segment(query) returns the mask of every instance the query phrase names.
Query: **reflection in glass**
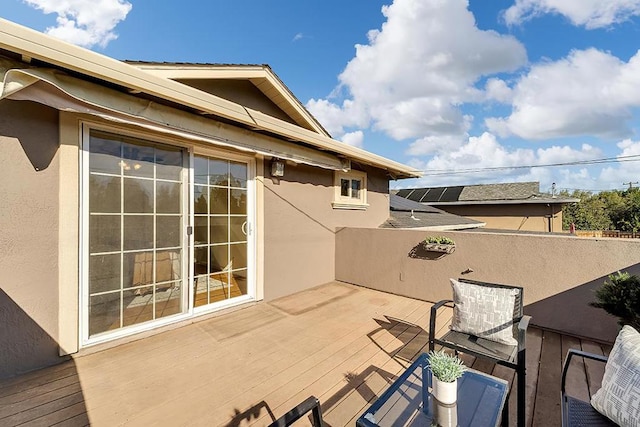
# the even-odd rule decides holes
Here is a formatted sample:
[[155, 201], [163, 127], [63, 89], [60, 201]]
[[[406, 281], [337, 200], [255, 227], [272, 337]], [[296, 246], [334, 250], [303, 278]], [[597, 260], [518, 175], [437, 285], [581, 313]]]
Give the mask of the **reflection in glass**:
[[114, 141], [96, 136], [92, 133], [89, 149], [89, 153], [90, 172], [106, 173], [120, 175], [121, 168], [120, 164], [121, 154], [121, 143], [118, 141]]
[[180, 286], [180, 282], [173, 282], [163, 286], [158, 286], [155, 295], [155, 318], [160, 318], [165, 317], [182, 312], [181, 306], [182, 296]]
[[247, 237], [245, 233], [246, 231], [246, 226], [247, 216], [242, 216], [240, 217], [230, 217], [230, 242], [246, 241]]
[[209, 270], [208, 267], [208, 247], [195, 247], [194, 250], [194, 274], [198, 275], [201, 274], [207, 274]]
[[208, 214], [208, 187], [204, 186], [194, 185], [194, 214]]
[[181, 203], [182, 189], [181, 183], [176, 183], [157, 181], [156, 184], [156, 213], [167, 213], [180, 214], [182, 211]]
[[181, 251], [156, 251], [156, 273], [155, 282], [158, 283], [173, 281], [181, 278]]
[[124, 217], [124, 250], [134, 250], [149, 249], [153, 248], [153, 231], [154, 215], [129, 215]]
[[210, 219], [211, 223], [210, 236], [210, 243], [214, 244], [217, 243], [226, 243], [228, 240], [228, 216], [216, 217], [211, 216]]
[[136, 141], [135, 143], [123, 142], [122, 147], [122, 157], [121, 164], [124, 176], [132, 176], [154, 178], [154, 148], [141, 141]]
[[148, 251], [144, 252], [128, 253], [123, 254], [123, 287], [125, 288], [136, 287], [153, 283], [153, 251]]
[[247, 243], [239, 243], [230, 245], [231, 253], [231, 260], [233, 269], [243, 268], [247, 267]]
[[356, 179], [352, 180], [351, 181], [351, 197], [357, 199], [361, 198], [360, 197], [360, 192], [361, 184], [360, 180], [354, 180]]
[[228, 255], [228, 245], [217, 245], [210, 247], [210, 256], [211, 254], [210, 268], [209, 272], [212, 273], [221, 271], [228, 268], [228, 262], [229, 264]]
[[165, 146], [155, 148], [156, 174], [156, 179], [165, 179], [169, 180], [180, 181], [182, 172], [183, 162], [183, 151], [177, 148], [172, 148]]
[[208, 242], [208, 216], [194, 216], [194, 245], [207, 244]]
[[123, 326], [127, 326], [153, 320], [153, 287], [151, 286], [133, 290], [123, 291]]
[[116, 290], [120, 289], [120, 253], [105, 255], [91, 255], [89, 258], [89, 293], [92, 294]]
[[153, 186], [153, 181], [147, 180], [129, 178], [125, 178], [123, 183], [124, 191], [124, 213], [153, 213], [153, 195], [154, 191]]
[[230, 186], [232, 187], [247, 188], [247, 174], [248, 176], [247, 164], [245, 163], [230, 162]]
[[247, 190], [239, 190], [233, 189], [235, 190], [230, 190], [230, 214], [247, 214]]
[[349, 195], [349, 190], [350, 180], [346, 179], [341, 179], [341, 196], [344, 197], [348, 197]]
[[121, 209], [120, 191], [121, 187], [121, 177], [94, 175], [90, 175], [89, 180], [89, 211], [100, 213], [119, 213]]
[[229, 182], [228, 169], [228, 162], [224, 160], [213, 159], [209, 159], [209, 184], [223, 186], [227, 186]]
[[156, 243], [156, 248], [176, 247], [180, 246], [182, 231], [182, 216], [156, 216], [156, 228], [157, 232]]
[[231, 297], [238, 296], [247, 295], [248, 283], [247, 274], [247, 270], [232, 271], [231, 276], [232, 277], [231, 282], [235, 285], [232, 289]]
[[228, 188], [212, 187], [210, 190], [210, 214], [228, 214]]
[[118, 291], [113, 293], [90, 297], [89, 304], [89, 334], [92, 335], [110, 330], [116, 329], [120, 327], [120, 292]]
[[208, 178], [208, 159], [198, 156], [194, 156], [194, 182], [198, 184], [208, 184], [209, 179]]
[[120, 237], [120, 215], [90, 215], [89, 222], [89, 229], [90, 253], [107, 252], [119, 251], [121, 242]]

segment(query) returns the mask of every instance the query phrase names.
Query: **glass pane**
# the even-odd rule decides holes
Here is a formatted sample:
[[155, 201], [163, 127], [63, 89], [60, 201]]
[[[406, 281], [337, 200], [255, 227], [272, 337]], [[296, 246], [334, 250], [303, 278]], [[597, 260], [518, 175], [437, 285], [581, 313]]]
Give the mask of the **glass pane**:
[[247, 270], [242, 270], [238, 271], [233, 271], [231, 274], [231, 281], [232, 285], [231, 292], [231, 297], [239, 296], [243, 295], [247, 295], [247, 286], [248, 282], [247, 277]]
[[123, 256], [124, 267], [123, 270], [123, 287], [126, 288], [136, 287], [153, 283], [153, 251], [148, 252], [126, 253]]
[[156, 254], [156, 283], [171, 281], [174, 281], [181, 278], [181, 274], [180, 251], [158, 251]]
[[194, 219], [194, 245], [208, 244], [208, 216], [195, 216]]
[[92, 335], [110, 330], [116, 329], [120, 327], [120, 291], [108, 294], [90, 297], [89, 304], [89, 334]]
[[124, 189], [124, 213], [153, 213], [153, 181], [149, 180], [134, 179], [130, 178], [125, 178], [123, 183]]
[[123, 326], [127, 326], [153, 320], [153, 286], [146, 287], [123, 292]]
[[169, 213], [180, 214], [182, 211], [181, 207], [182, 195], [182, 186], [180, 183], [156, 182], [156, 213]]
[[350, 181], [347, 179], [341, 179], [341, 196], [345, 197], [349, 197], [349, 191]]
[[247, 214], [247, 190], [230, 190], [230, 214]]
[[228, 195], [228, 190], [229, 189], [225, 188], [214, 187], [210, 189], [210, 214], [227, 214], [228, 210], [227, 209], [228, 201], [227, 199]]
[[107, 255], [94, 255], [89, 257], [89, 290], [90, 294], [98, 293], [116, 290], [120, 289], [120, 253]]
[[230, 217], [230, 242], [244, 241], [248, 240], [243, 230], [243, 224], [246, 232], [246, 225], [247, 217]]
[[230, 186], [234, 187], [247, 188], [247, 164], [243, 163], [230, 162]]
[[120, 164], [121, 156], [121, 143], [118, 141], [114, 141], [92, 132], [90, 140], [89, 157], [90, 171], [120, 175], [121, 168]]
[[150, 215], [145, 216], [139, 215], [124, 216], [124, 250], [130, 250], [151, 249], [153, 246], [153, 221], [154, 217]]
[[120, 225], [121, 219], [119, 215], [90, 215], [89, 226], [90, 253], [119, 251], [121, 246], [120, 233], [121, 232]]
[[224, 160], [209, 159], [209, 183], [212, 185], [228, 186], [229, 181], [228, 172], [228, 162]]
[[194, 249], [194, 275], [204, 274], [208, 274], [208, 247], [199, 247]]
[[180, 181], [181, 177], [183, 161], [183, 151], [180, 149], [174, 149], [167, 147], [161, 147], [163, 148], [156, 147], [155, 151], [156, 159], [156, 179], [166, 179]]
[[194, 182], [200, 184], [208, 184], [208, 161], [206, 158], [195, 156], [194, 159]]
[[362, 181], [353, 179], [352, 181], [351, 179], [351, 197], [355, 199], [359, 199], [360, 197], [361, 182]]
[[233, 269], [243, 268], [247, 268], [247, 247], [246, 243], [242, 243], [238, 244], [231, 244], [231, 265]]
[[181, 246], [182, 229], [181, 216], [156, 216], [156, 248], [176, 247]]
[[114, 177], [95, 175], [89, 176], [89, 211], [101, 213], [119, 213], [121, 209], [121, 199], [120, 195], [121, 185], [121, 177]]
[[217, 246], [212, 246], [210, 249], [211, 258], [210, 271], [212, 273], [218, 272], [229, 267], [228, 264], [228, 245], [219, 245]]
[[208, 214], [208, 191], [209, 191], [208, 187], [204, 186], [194, 185], [194, 214]]
[[182, 294], [180, 286], [180, 282], [175, 282], [165, 285], [157, 286], [155, 297], [155, 317], [156, 319], [168, 316], [182, 312]]
[[210, 303], [221, 301], [229, 298], [229, 291], [228, 287], [229, 279], [229, 272], [219, 272], [221, 273], [211, 274], [209, 281], [209, 286], [210, 296], [209, 294]]
[[194, 278], [194, 306], [196, 307], [208, 304], [209, 303], [208, 298], [208, 276], [201, 276]]
[[152, 178], [154, 175], [154, 149], [152, 146], [136, 141], [135, 143], [123, 142], [122, 147], [122, 158], [121, 165], [125, 176], [147, 177]]
[[210, 217], [211, 224], [210, 237], [210, 243], [226, 243], [228, 240], [228, 216], [222, 217]]

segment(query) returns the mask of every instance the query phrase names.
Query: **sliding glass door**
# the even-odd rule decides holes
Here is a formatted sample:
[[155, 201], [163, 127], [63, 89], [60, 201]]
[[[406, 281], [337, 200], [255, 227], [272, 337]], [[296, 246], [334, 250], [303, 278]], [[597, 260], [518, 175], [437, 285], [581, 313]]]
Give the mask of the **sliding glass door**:
[[83, 198], [84, 202], [82, 315], [84, 343], [96, 342], [146, 329], [232, 304], [254, 296], [250, 280], [252, 270], [251, 241], [251, 160], [240, 157], [217, 156], [210, 152], [195, 154], [194, 150], [91, 129], [84, 136]]

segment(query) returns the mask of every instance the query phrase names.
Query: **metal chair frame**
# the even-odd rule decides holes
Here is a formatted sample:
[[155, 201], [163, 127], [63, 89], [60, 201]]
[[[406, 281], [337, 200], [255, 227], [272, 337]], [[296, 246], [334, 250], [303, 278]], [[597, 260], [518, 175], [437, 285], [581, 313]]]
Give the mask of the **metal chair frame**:
[[[517, 394], [517, 427], [524, 427], [525, 423], [526, 357], [526, 333], [531, 317], [523, 314], [523, 295], [524, 291], [522, 287], [499, 284], [463, 279], [458, 279], [459, 282], [495, 288], [517, 289], [518, 293], [515, 300], [513, 321], [514, 325], [514, 336], [517, 341], [517, 346], [508, 346], [483, 339], [472, 335], [451, 331], [446, 334], [441, 338], [435, 338], [437, 310], [446, 304], [453, 303], [453, 300], [442, 300], [432, 306], [429, 331], [429, 348], [432, 352], [437, 344], [452, 349], [457, 353], [461, 352], [477, 357], [487, 359], [494, 363], [506, 366], [516, 371], [518, 381]], [[491, 353], [491, 347], [503, 349], [507, 349], [510, 353], [501, 357], [498, 351]], [[503, 415], [503, 426], [508, 425], [508, 402]], [[482, 350], [483, 345], [486, 351]], [[482, 346], [477, 344], [481, 342]]]
[[312, 411], [312, 423], [314, 427], [323, 427], [323, 424], [321, 406], [319, 401], [315, 396], [311, 396], [305, 400], [268, 426], [270, 427], [286, 427], [291, 425], [309, 412]]

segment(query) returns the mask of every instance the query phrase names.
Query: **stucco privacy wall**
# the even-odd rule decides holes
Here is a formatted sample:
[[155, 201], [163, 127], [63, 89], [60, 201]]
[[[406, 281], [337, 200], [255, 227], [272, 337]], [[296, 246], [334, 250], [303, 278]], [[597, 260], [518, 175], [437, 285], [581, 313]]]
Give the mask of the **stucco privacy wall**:
[[4, 100], [0, 104], [0, 242], [0, 378], [58, 362], [58, 215], [59, 175], [58, 144], [58, 112], [40, 104]]
[[[430, 301], [452, 298], [449, 278], [464, 277], [477, 280], [523, 286], [525, 290], [525, 312], [533, 316], [533, 324], [555, 330], [603, 341], [614, 341], [618, 328], [615, 318], [598, 309], [588, 306], [588, 302], [593, 300], [593, 291], [602, 284], [607, 275], [628, 267], [633, 272], [640, 273], [640, 242], [620, 239], [581, 239], [573, 237], [483, 233], [477, 232], [448, 232], [438, 233], [456, 240], [456, 251], [435, 260], [437, 253], [423, 253], [422, 258], [411, 258], [408, 253], [429, 233], [423, 231], [345, 228], [338, 231], [336, 237], [336, 279], [384, 291]], [[472, 273], [462, 274], [466, 269], [473, 269]]]
[[288, 163], [285, 168], [285, 176], [279, 180], [269, 177], [270, 163], [265, 160], [264, 197], [264, 232], [265, 300], [270, 300], [330, 281], [335, 280], [335, 235], [336, 227], [353, 226], [377, 227], [388, 218], [389, 212], [388, 179], [382, 171], [370, 168], [363, 168], [367, 173], [367, 194], [369, 206], [367, 210], [356, 210], [334, 209], [331, 204], [334, 198], [333, 171]]
[[486, 228], [545, 232], [549, 231], [549, 222], [548, 215], [553, 215], [552, 228], [553, 232], [562, 232], [562, 213], [561, 204], [549, 206], [545, 204], [518, 204], [516, 205], [477, 205], [455, 206], [436, 206], [450, 213], [463, 216], [486, 223]]

